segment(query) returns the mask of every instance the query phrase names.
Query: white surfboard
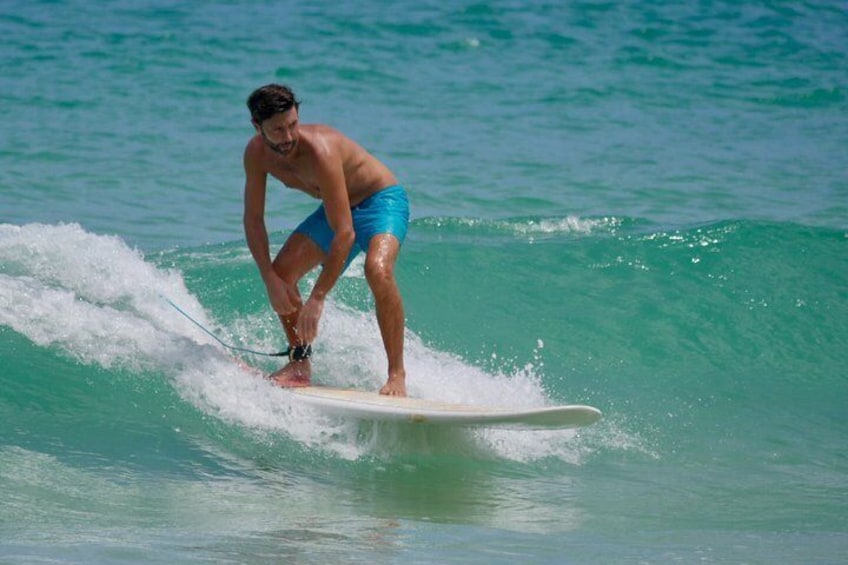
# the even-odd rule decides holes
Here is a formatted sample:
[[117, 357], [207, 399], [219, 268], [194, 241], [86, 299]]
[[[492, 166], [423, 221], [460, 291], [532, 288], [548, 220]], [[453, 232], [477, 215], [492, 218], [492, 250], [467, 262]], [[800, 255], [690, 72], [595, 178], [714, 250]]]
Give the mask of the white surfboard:
[[514, 408], [508, 407], [459, 404], [410, 398], [384, 396], [374, 392], [318, 386], [287, 389], [309, 405], [326, 413], [373, 421], [393, 421], [428, 424], [463, 426], [492, 426], [527, 429], [564, 429], [585, 426], [593, 423], [601, 417], [601, 413], [597, 408], [581, 405], [566, 405], [532, 408]]

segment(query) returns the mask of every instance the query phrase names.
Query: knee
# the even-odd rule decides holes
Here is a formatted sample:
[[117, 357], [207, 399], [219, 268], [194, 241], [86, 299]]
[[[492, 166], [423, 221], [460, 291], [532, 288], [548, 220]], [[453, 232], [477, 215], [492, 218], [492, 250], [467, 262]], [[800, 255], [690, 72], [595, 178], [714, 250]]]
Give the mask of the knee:
[[369, 286], [373, 289], [380, 289], [389, 287], [394, 284], [394, 279], [393, 266], [387, 261], [378, 260], [371, 258], [367, 258], [365, 264], [365, 276]]

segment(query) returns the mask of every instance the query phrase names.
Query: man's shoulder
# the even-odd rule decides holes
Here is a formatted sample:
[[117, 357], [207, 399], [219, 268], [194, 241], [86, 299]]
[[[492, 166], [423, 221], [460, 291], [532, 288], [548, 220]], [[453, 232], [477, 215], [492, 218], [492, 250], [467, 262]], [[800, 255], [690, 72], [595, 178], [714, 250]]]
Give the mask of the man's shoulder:
[[246, 144], [243, 157], [245, 168], [251, 170], [257, 170], [265, 168], [263, 164], [265, 160], [265, 145], [260, 135], [254, 135]]
[[301, 135], [306, 135], [309, 139], [331, 143], [337, 143], [340, 141], [349, 139], [341, 131], [331, 126], [324, 124], [304, 124], [300, 126], [301, 131]]
[[267, 146], [265, 142], [259, 134], [256, 134], [247, 141], [244, 152], [245, 158], [253, 159], [258, 161], [264, 159], [267, 152]]
[[263, 145], [263, 140], [259, 134], [255, 134], [246, 142], [245, 152], [261, 152]]
[[307, 154], [312, 158], [323, 159], [335, 157], [340, 157], [346, 153], [345, 147], [349, 140], [338, 130], [330, 126], [319, 124], [310, 124], [301, 126], [301, 139], [307, 142], [302, 145], [308, 149]]

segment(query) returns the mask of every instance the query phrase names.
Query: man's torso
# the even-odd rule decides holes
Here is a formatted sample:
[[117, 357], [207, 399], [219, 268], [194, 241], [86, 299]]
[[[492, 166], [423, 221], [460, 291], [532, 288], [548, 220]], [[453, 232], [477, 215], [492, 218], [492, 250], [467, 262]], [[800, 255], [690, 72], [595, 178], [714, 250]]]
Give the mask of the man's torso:
[[[327, 125], [299, 125], [298, 153], [294, 159], [285, 159], [270, 149], [258, 135], [250, 141], [253, 149], [260, 152], [262, 165], [266, 172], [291, 188], [300, 190], [316, 198], [321, 199], [321, 188], [316, 181], [315, 168], [326, 162], [335, 167], [340, 161], [343, 171], [350, 205], [354, 206], [382, 189], [397, 183], [396, 178], [386, 166], [355, 142]], [[319, 159], [319, 152], [324, 156]]]

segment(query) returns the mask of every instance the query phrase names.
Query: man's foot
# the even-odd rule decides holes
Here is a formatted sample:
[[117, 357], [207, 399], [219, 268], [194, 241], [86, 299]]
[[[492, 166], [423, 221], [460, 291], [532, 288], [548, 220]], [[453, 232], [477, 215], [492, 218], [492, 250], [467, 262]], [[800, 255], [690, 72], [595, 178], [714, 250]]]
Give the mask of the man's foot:
[[311, 385], [311, 363], [307, 360], [302, 361], [293, 361], [289, 363], [284, 367], [267, 377], [281, 387], [305, 387]]
[[407, 396], [405, 384], [405, 375], [402, 374], [397, 376], [389, 376], [387, 383], [379, 391], [381, 395], [404, 397]]

